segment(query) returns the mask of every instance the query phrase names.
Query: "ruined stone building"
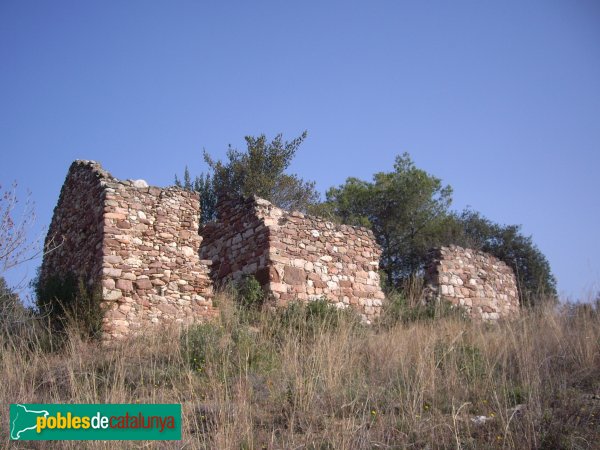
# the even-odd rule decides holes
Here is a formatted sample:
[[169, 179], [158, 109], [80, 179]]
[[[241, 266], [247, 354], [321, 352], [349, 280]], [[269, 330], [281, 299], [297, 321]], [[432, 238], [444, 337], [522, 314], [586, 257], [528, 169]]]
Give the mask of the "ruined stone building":
[[147, 186], [145, 182], [119, 181], [92, 161], [75, 161], [70, 168], [61, 192], [48, 233], [47, 244], [57, 247], [45, 255], [40, 276], [42, 282], [52, 276], [65, 276], [68, 272], [81, 277], [90, 285], [102, 285], [103, 306], [106, 311], [103, 326], [104, 338], [120, 338], [149, 324], [176, 322], [189, 323], [200, 318], [208, 318], [217, 313], [212, 305], [212, 285], [207, 264], [199, 259], [199, 248], [202, 238], [198, 235], [199, 201], [196, 194], [176, 188], [161, 189]]
[[[75, 161], [70, 167], [55, 210], [46, 241], [46, 247], [53, 249], [45, 255], [39, 281], [72, 274], [82, 279], [90, 286], [102, 286], [103, 330], [104, 339], [121, 338], [151, 325], [174, 323], [186, 324], [209, 319], [219, 313], [212, 303], [213, 285], [253, 274], [277, 306], [297, 299], [303, 302], [325, 297], [339, 308], [354, 308], [368, 324], [380, 315], [384, 299], [378, 271], [381, 251], [371, 231], [365, 228], [334, 224], [317, 217], [285, 211], [260, 198], [224, 199], [217, 205], [217, 220], [199, 229], [199, 199], [197, 194], [174, 187], [164, 188], [150, 187], [143, 181], [117, 180], [94, 161]], [[451, 248], [437, 252], [428, 274], [431, 289], [438, 297], [468, 308], [471, 316], [492, 319], [513, 313], [519, 308], [513, 273], [502, 263], [484, 254]]]

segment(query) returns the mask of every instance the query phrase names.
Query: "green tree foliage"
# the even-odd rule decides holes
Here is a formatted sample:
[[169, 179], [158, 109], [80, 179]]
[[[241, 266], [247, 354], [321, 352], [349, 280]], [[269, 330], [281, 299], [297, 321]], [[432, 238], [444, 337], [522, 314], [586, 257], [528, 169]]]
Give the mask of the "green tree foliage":
[[328, 190], [326, 204], [320, 210], [331, 217], [336, 217], [344, 223], [371, 227], [382, 250], [381, 267], [387, 276], [387, 281], [390, 286], [397, 286], [411, 274], [421, 269], [428, 249], [435, 243], [439, 223], [445, 216], [451, 201], [452, 189], [448, 186], [443, 186], [441, 180], [416, 167], [408, 154], [404, 153], [396, 158], [393, 172], [375, 174], [371, 183], [353, 178], [349, 178], [344, 185]]
[[241, 151], [229, 146], [225, 162], [214, 160], [205, 150], [204, 159], [209, 168], [209, 172], [195, 178], [193, 183], [186, 167], [183, 182], [176, 177], [175, 182], [178, 186], [199, 192], [201, 197], [202, 216], [200, 222], [205, 223], [215, 218], [216, 214], [215, 208], [218, 195], [241, 196], [257, 195], [284, 209], [306, 211], [319, 200], [319, 195], [315, 188], [315, 182], [306, 182], [296, 175], [286, 173], [299, 147], [308, 135], [304, 133], [291, 141], [284, 141], [281, 133], [269, 142], [264, 134], [257, 137], [245, 136], [247, 150]]
[[484, 217], [480, 213], [470, 210], [466, 210], [459, 214], [450, 214], [445, 221], [445, 228], [441, 231], [439, 240], [443, 244], [454, 244], [485, 251], [497, 257], [511, 266], [517, 278], [521, 299], [524, 304], [531, 306], [541, 301], [556, 301], [556, 281], [552, 273], [548, 260], [533, 242], [532, 237], [523, 235], [519, 225], [503, 225], [497, 224]]
[[14, 305], [19, 305], [21, 304], [20, 300], [19, 295], [10, 288], [6, 282], [4, 277], [0, 276], [0, 312], [4, 308], [12, 307]]
[[512, 267], [517, 277], [521, 298], [525, 305], [556, 299], [556, 282], [547, 260], [529, 236], [524, 236], [518, 225], [499, 225], [468, 209], [459, 214], [449, 211], [452, 193], [451, 187], [442, 185], [441, 180], [416, 167], [407, 153], [397, 157], [393, 172], [375, 174], [372, 183], [349, 177], [344, 185], [328, 190], [326, 202], [313, 208], [313, 212], [343, 223], [370, 227], [382, 249], [381, 267], [386, 275], [388, 288], [402, 289], [404, 283], [412, 275], [421, 273], [427, 260], [427, 252], [433, 247], [453, 244], [487, 252], [499, 258]]
[[199, 193], [201, 214], [200, 221], [203, 224], [216, 219], [216, 214], [217, 192], [214, 186], [212, 177], [210, 173], [203, 173], [195, 177], [193, 181], [191, 179], [188, 168], [186, 165], [184, 172], [183, 182], [175, 175], [175, 185], [184, 189], [197, 192]]
[[100, 286], [87, 286], [83, 279], [72, 273], [68, 273], [63, 276], [53, 276], [42, 282], [38, 272], [38, 277], [32, 284], [36, 291], [36, 307], [42, 317], [47, 317], [53, 330], [60, 333], [66, 330], [68, 326], [75, 326], [83, 337], [96, 337], [100, 334], [104, 313], [101, 305], [102, 299], [102, 294]]

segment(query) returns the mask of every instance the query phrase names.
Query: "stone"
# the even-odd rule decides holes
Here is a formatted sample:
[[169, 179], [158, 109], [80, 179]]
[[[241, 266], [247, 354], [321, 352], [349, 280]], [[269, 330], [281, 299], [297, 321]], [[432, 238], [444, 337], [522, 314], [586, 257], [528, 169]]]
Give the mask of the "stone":
[[112, 290], [108, 289], [110, 290], [103, 290], [103, 299], [107, 301], [115, 301], [121, 298], [123, 293], [119, 290]]
[[[261, 285], [281, 304], [296, 298], [300, 300], [327, 295], [333, 303], [350, 304], [365, 314], [364, 307], [358, 308], [358, 303], [350, 300], [353, 291], [351, 278], [358, 270], [363, 273], [359, 291], [382, 300], [384, 296], [379, 287], [378, 259], [381, 252], [372, 235], [366, 230], [359, 227], [339, 226], [319, 218], [282, 210], [265, 201], [249, 198], [240, 200], [228, 200], [217, 204], [218, 215], [222, 220], [209, 224], [202, 229], [201, 259], [211, 259], [220, 266], [214, 269], [217, 281], [230, 279], [238, 280], [245, 274], [254, 274]], [[379, 313], [379, 308], [369, 313], [369, 318]], [[342, 289], [341, 281], [347, 281]]]
[[121, 269], [107, 268], [103, 268], [102, 271], [103, 275], [110, 277], [117, 278], [121, 276], [122, 271]]
[[295, 267], [287, 266], [284, 270], [284, 275], [283, 280], [287, 283], [293, 285], [304, 284], [307, 279], [306, 272], [302, 269]]
[[145, 180], [141, 179], [137, 179], [139, 180], [134, 180], [132, 183], [135, 188], [147, 188], [149, 187], [148, 183]]
[[145, 290], [150, 289], [153, 287], [152, 282], [148, 279], [139, 279], [135, 281], [136, 288], [139, 289], [143, 289]]
[[182, 247], [181, 248], [182, 252], [186, 257], [190, 257], [194, 256], [195, 252], [194, 249], [188, 246], [184, 246]]
[[129, 292], [133, 291], [133, 286], [132, 281], [124, 279], [121, 279], [117, 280], [116, 285], [117, 289], [118, 289], [125, 292]]
[[165, 313], [167, 313], [174, 316], [177, 315], [178, 311], [179, 311], [177, 307], [173, 305], [165, 303], [161, 303], [156, 307], [160, 310]]
[[118, 264], [122, 262], [122, 257], [117, 255], [108, 255], [104, 257], [104, 261], [111, 264]]

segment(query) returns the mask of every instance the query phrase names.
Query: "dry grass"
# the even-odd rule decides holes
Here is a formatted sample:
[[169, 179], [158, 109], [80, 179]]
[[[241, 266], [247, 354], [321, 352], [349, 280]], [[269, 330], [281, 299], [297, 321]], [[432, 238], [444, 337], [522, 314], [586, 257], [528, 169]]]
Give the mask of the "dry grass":
[[[220, 323], [193, 328], [185, 334], [172, 329], [130, 340], [109, 348], [71, 338], [60, 352], [43, 352], [37, 346], [3, 338], [0, 353], [1, 446], [20, 448], [45, 448], [44, 443], [8, 441], [8, 403], [182, 403], [183, 412], [183, 441], [167, 443], [55, 442], [57, 448], [108, 448], [329, 449], [394, 448], [443, 449], [520, 448], [574, 449], [597, 448], [600, 436], [600, 311], [591, 309], [528, 312], [516, 321], [490, 326], [450, 318], [366, 328], [345, 316], [332, 320], [311, 320], [266, 311], [248, 318], [225, 297], [219, 300], [223, 311]], [[478, 425], [472, 419], [484, 415], [488, 420]]]

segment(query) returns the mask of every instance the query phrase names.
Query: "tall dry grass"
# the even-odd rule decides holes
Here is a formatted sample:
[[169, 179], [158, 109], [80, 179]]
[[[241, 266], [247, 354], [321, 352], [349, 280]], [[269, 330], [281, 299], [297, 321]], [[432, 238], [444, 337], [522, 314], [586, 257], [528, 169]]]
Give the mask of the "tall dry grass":
[[297, 307], [278, 313], [266, 310], [259, 313], [241, 311], [226, 294], [218, 300], [223, 314], [217, 323], [190, 328], [187, 332], [169, 328], [108, 347], [82, 341], [72, 332], [61, 350], [49, 352], [42, 346], [4, 336], [0, 348], [0, 446], [20, 448], [47, 448], [49, 443], [8, 442], [8, 403], [182, 403], [184, 439], [180, 442], [54, 442], [56, 448], [117, 448], [316, 449], [409, 448], [447, 449], [516, 448], [578, 449], [597, 448], [600, 440], [600, 311], [588, 307], [524, 312], [518, 320], [492, 325], [469, 322], [454, 317], [363, 327], [351, 315], [317, 311], [312, 315]]

